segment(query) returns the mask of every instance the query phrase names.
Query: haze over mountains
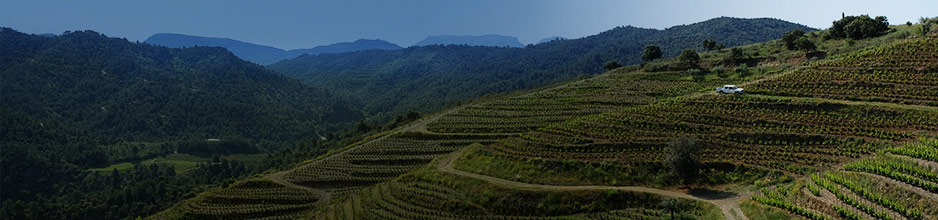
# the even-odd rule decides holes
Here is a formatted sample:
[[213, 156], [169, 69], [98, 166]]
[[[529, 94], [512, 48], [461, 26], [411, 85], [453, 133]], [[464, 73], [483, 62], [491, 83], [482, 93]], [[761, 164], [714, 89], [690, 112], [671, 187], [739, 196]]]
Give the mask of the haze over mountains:
[[471, 36], [465, 35], [443, 35], [429, 36], [425, 39], [415, 44], [414, 46], [443, 45], [457, 45], [480, 46], [509, 47], [513, 47], [518, 48], [526, 46], [519, 41], [516, 37], [490, 34], [488, 35]]
[[364, 50], [391, 50], [400, 49], [401, 47], [395, 44], [381, 40], [372, 40], [362, 39], [351, 42], [345, 42], [305, 49], [285, 50], [278, 48], [250, 43], [240, 41], [226, 38], [216, 38], [184, 35], [180, 34], [161, 33], [155, 34], [144, 41], [146, 43], [174, 48], [198, 46], [213, 46], [224, 47], [242, 59], [259, 64], [270, 64], [281, 60], [293, 58], [303, 54], [317, 55], [323, 53], [339, 53]]

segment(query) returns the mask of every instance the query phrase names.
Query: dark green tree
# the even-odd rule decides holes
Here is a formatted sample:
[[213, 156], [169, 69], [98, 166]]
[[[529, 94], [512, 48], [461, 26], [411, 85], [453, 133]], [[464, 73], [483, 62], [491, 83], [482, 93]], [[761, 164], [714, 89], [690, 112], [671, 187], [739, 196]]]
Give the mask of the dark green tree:
[[642, 60], [645, 62], [649, 62], [662, 57], [662, 52], [660, 47], [653, 45], [649, 45], [645, 47], [644, 55], [643, 53]]
[[687, 68], [694, 68], [698, 67], [698, 64], [700, 60], [700, 58], [697, 52], [693, 49], [684, 49], [678, 58], [682, 65], [686, 67]]
[[782, 41], [785, 45], [788, 50], [795, 50], [794, 41], [804, 36], [804, 32], [800, 29], [797, 29], [783, 34]]
[[607, 71], [615, 69], [621, 67], [622, 65], [615, 61], [606, 61], [608, 62], [604, 63], [603, 68], [607, 70]]
[[680, 182], [686, 186], [693, 182], [697, 179], [701, 165], [700, 158], [701, 149], [697, 142], [694, 138], [686, 136], [681, 136], [669, 142], [667, 150], [667, 163], [674, 175], [680, 179]]
[[702, 43], [702, 47], [709, 52], [710, 51], [714, 50], [717, 46], [717, 42], [713, 40], [709, 39], [705, 39]]
[[880, 36], [889, 30], [889, 24], [887, 18], [884, 16], [879, 16], [872, 18], [867, 15], [863, 15], [859, 16], [847, 16], [838, 21], [834, 21], [830, 30], [831, 37], [838, 39], [848, 38], [857, 39], [862, 39]]
[[724, 63], [726, 64], [730, 64], [737, 65], [740, 61], [744, 59], [744, 53], [742, 49], [738, 48], [731, 48], [730, 50], [730, 54], [724, 59]]
[[722, 52], [722, 51], [725, 47], [725, 44], [723, 43], [719, 43], [719, 44], [715, 46], [715, 49]]
[[801, 37], [794, 42], [796, 48], [803, 51], [806, 55], [811, 52], [815, 51], [816, 50], [816, 46], [812, 41], [805, 37]]

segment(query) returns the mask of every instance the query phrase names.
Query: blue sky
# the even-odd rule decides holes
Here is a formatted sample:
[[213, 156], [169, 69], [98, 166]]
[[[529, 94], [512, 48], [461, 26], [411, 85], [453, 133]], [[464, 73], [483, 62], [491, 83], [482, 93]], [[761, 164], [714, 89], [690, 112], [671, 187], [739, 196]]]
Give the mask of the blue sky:
[[223, 37], [288, 49], [302, 48], [363, 38], [387, 40], [407, 47], [429, 35], [453, 34], [463, 35], [501, 34], [515, 36], [527, 44], [555, 35], [572, 38], [584, 37], [618, 26], [633, 26], [662, 29], [670, 26], [693, 23], [720, 16], [751, 18], [772, 17], [825, 29], [844, 12], [850, 14], [886, 15], [893, 25], [917, 20], [921, 16], [938, 16], [938, 0], [904, 1], [871, 1], [863, 0], [843, 1], [807, 0], [745, 1], [738, 0], [676, 1], [655, 0], [633, 1], [591, 0], [396, 0], [245, 1], [241, 0], [195, 1], [170, 0], [148, 1], [61, 1], [13, 0], [0, 3], [0, 26], [9, 27], [28, 33], [60, 33], [66, 30], [94, 30], [110, 36], [142, 41], [154, 33], [177, 33], [202, 36]]

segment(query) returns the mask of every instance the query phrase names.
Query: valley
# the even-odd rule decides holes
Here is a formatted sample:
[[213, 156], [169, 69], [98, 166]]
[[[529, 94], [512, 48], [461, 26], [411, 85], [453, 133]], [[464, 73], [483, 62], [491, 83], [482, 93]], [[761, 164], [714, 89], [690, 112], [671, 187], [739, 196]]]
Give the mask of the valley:
[[[504, 2], [368, 1], [255, 3], [251, 2], [55, 3], [9, 2], [0, 7], [0, 183], [0, 219], [290, 220], [295, 219], [353, 220], [364, 219], [427, 220], [433, 219], [522, 220], [694, 219], [717, 220], [857, 219], [938, 220], [938, 130], [938, 17], [910, 17], [935, 3], [914, 1], [878, 6], [860, 2], [814, 2], [809, 9], [775, 2], [636, 2], [598, 1], [594, 4], [522, 0]], [[726, 17], [748, 13], [771, 17], [746, 18]], [[854, 14], [854, 8], [884, 15]], [[233, 39], [251, 39], [271, 46]]]

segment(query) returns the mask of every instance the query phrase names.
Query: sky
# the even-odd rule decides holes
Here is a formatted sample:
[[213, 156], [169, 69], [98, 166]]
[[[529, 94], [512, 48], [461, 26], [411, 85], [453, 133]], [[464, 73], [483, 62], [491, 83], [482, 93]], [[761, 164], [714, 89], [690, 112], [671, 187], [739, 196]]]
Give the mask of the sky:
[[51, 33], [58, 34], [68, 30], [92, 30], [114, 37], [126, 38], [132, 41], [143, 41], [154, 33], [174, 33], [199, 36], [228, 38], [286, 49], [310, 48], [315, 46], [361, 39], [382, 39], [407, 47], [431, 35], [473, 35], [498, 34], [518, 37], [523, 44], [534, 43], [541, 39], [556, 36], [571, 38], [585, 37], [619, 26], [631, 26], [660, 29], [683, 24], [690, 24], [721, 16], [748, 18], [773, 17], [817, 28], [826, 28], [843, 13], [850, 15], [868, 14], [872, 16], [885, 15], [893, 25], [914, 21], [923, 16], [938, 17], [938, 0], [892, 1], [852, 0], [848, 1], [798, 0], [755, 1], [747, 0], [670, 1], [666, 0], [465, 0], [319, 0], [295, 1], [276, 0], [264, 1], [228, 0], [193, 1], [175, 0], [143, 1], [121, 0], [76, 1], [72, 0], [5, 0], [0, 6], [0, 26], [35, 34]]

